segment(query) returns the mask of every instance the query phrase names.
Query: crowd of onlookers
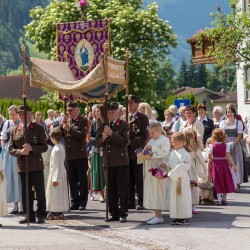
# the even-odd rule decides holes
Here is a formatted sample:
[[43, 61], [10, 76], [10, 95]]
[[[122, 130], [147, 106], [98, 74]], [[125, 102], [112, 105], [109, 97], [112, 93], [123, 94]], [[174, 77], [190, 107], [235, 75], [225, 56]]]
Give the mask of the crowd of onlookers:
[[[179, 225], [188, 224], [188, 219], [199, 212], [196, 205], [209, 203], [217, 205], [227, 205], [227, 193], [240, 192], [240, 185], [248, 180], [248, 174], [249, 168], [247, 159], [250, 155], [250, 124], [243, 122], [234, 105], [229, 103], [224, 111], [222, 107], [217, 106], [213, 108], [212, 117], [208, 117], [206, 105], [202, 103], [195, 107], [191, 105], [178, 108], [173, 104], [164, 111], [164, 121], [158, 121], [157, 111], [152, 109], [148, 103], [142, 102], [135, 96], [131, 95], [128, 102], [128, 121], [126, 121], [126, 108], [116, 103], [109, 103], [107, 110], [104, 104], [94, 104], [90, 110], [85, 109], [85, 115], [80, 115], [80, 109], [77, 103], [69, 103], [67, 107], [68, 117], [60, 112], [51, 109], [47, 111], [47, 116], [44, 120], [41, 112], [30, 113], [28, 124], [38, 124], [42, 126], [47, 139], [47, 150], [42, 153], [44, 168], [44, 188], [46, 192], [48, 219], [64, 219], [63, 213], [69, 208], [73, 210], [86, 210], [88, 196], [92, 201], [99, 192], [99, 202], [106, 202], [105, 185], [105, 170], [108, 166], [113, 180], [107, 179], [111, 183], [108, 198], [110, 216], [109, 221], [127, 222], [127, 209], [155, 209], [155, 216], [146, 223], [151, 224], [163, 223], [161, 211], [169, 209], [173, 225]], [[10, 214], [23, 214], [23, 190], [21, 175], [17, 171], [17, 160], [19, 156], [15, 154], [15, 138], [17, 131], [13, 128], [22, 128], [20, 116], [22, 112], [19, 107], [13, 105], [8, 108], [8, 119], [0, 115], [1, 149], [1, 162], [3, 177], [6, 181], [6, 202], [14, 204]], [[33, 148], [27, 149], [27, 155], [34, 154], [35, 136]], [[110, 155], [105, 166], [105, 156]], [[114, 164], [117, 155], [119, 159]], [[61, 184], [61, 189], [55, 193]]]

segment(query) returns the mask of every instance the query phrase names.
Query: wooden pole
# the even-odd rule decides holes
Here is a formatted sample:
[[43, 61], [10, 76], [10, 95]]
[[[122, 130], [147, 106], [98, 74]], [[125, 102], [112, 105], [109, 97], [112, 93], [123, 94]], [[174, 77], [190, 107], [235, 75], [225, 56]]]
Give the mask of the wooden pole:
[[126, 82], [125, 99], [126, 103], [126, 122], [128, 122], [128, 103], [129, 87], [129, 56], [130, 54], [128, 50], [126, 50], [125, 55], [125, 61], [126, 73], [125, 71], [126, 77], [125, 76]]
[[[104, 68], [105, 86], [105, 107], [107, 111], [108, 109], [108, 71], [108, 54], [109, 46], [108, 42], [105, 42], [104, 45]], [[105, 140], [105, 163], [106, 169], [105, 173], [106, 185], [106, 217], [105, 219], [107, 223], [108, 221], [108, 206], [109, 194], [108, 189], [109, 185], [108, 180], [108, 174], [109, 170], [108, 165], [109, 161], [108, 160], [109, 157], [108, 152], [108, 140]], [[107, 117], [105, 122], [107, 126], [108, 125], [108, 120]]]
[[[27, 142], [27, 96], [26, 77], [26, 49], [25, 45], [23, 45], [21, 46], [22, 52], [22, 60], [23, 76], [22, 74], [23, 82], [23, 96], [24, 114], [24, 140], [26, 144]], [[30, 200], [29, 193], [29, 172], [28, 161], [28, 157], [29, 156], [25, 155], [25, 170], [26, 194], [26, 213], [27, 225], [29, 225], [30, 221], [29, 198]]]

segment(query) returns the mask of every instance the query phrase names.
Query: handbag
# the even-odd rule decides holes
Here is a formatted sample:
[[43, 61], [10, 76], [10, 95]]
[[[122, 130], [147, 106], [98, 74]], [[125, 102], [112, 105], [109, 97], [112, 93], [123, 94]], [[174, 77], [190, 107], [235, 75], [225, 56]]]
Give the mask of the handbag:
[[206, 181], [208, 182], [199, 183], [198, 186], [200, 189], [205, 190], [212, 190], [214, 188], [214, 184], [211, 182], [210, 182]]

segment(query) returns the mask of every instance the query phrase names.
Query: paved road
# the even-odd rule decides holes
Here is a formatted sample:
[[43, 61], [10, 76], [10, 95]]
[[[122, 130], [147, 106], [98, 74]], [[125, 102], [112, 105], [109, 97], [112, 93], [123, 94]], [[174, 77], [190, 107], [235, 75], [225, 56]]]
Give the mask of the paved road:
[[83, 249], [97, 249], [120, 250], [127, 249], [138, 250], [175, 249], [179, 250], [186, 249], [228, 249], [250, 250], [250, 183], [242, 184], [241, 193], [228, 195], [228, 206], [199, 206], [200, 214], [194, 216], [189, 226], [171, 226], [167, 211], [164, 214], [165, 224], [149, 226], [144, 222], [152, 216], [152, 211], [141, 211], [131, 210], [128, 217], [129, 223], [121, 223], [117, 222], [109, 223], [104, 223], [105, 211], [105, 205], [97, 201], [89, 201], [87, 210], [83, 212], [73, 211], [66, 215], [67, 220], [63, 221], [48, 221], [48, 223], [43, 225], [32, 224], [29, 226], [18, 224], [18, 217], [10, 216], [0, 218], [0, 222], [4, 225], [0, 230], [0, 249], [64, 249]]

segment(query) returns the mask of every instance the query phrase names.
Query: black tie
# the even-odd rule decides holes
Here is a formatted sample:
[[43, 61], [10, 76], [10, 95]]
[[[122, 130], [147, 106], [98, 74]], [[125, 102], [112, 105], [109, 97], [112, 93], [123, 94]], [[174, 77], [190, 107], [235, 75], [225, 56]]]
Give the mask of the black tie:
[[109, 128], [112, 128], [114, 123], [115, 122], [110, 122], [109, 126], [111, 127]]
[[131, 121], [133, 119], [133, 115], [130, 115], [129, 120]]

